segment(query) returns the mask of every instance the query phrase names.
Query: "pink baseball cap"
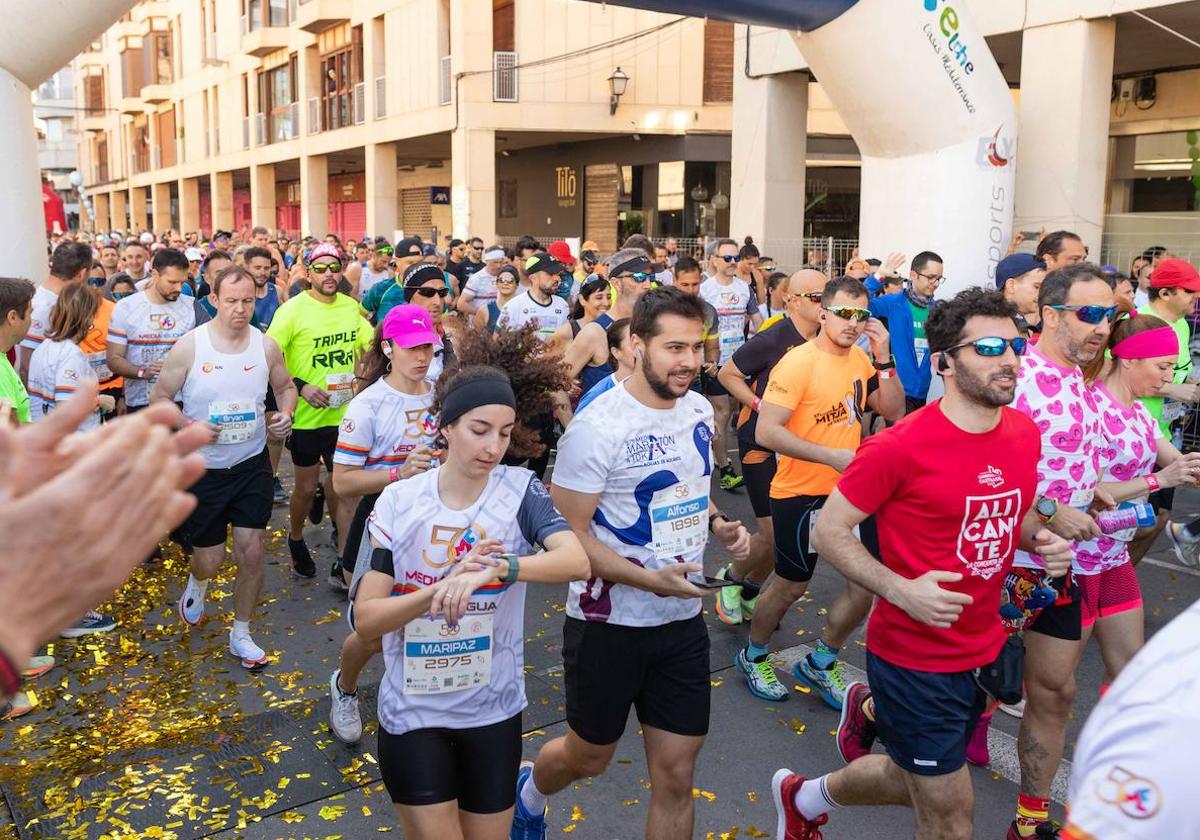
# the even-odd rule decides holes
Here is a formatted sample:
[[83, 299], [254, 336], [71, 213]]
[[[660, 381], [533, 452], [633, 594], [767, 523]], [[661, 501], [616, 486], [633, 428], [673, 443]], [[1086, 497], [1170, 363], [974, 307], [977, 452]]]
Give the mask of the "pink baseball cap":
[[341, 263], [342, 261], [342, 255], [340, 249], [336, 246], [330, 243], [321, 243], [314, 247], [310, 253], [308, 259], [308, 263], [311, 264], [317, 260], [323, 258], [327, 259], [331, 258]]
[[387, 314], [382, 325], [382, 338], [393, 342], [394, 345], [406, 349], [428, 344], [440, 347], [442, 343], [434, 328], [430, 314], [424, 307], [412, 304], [404, 304], [393, 307]]

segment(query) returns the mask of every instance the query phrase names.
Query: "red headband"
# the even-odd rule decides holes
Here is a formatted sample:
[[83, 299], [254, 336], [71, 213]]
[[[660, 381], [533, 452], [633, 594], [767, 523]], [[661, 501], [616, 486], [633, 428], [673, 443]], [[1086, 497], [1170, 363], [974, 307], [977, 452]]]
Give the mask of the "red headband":
[[1134, 334], [1123, 339], [1112, 348], [1111, 355], [1116, 358], [1133, 359], [1140, 359], [1164, 357], [1177, 357], [1179, 353], [1179, 338], [1173, 327], [1163, 326]]

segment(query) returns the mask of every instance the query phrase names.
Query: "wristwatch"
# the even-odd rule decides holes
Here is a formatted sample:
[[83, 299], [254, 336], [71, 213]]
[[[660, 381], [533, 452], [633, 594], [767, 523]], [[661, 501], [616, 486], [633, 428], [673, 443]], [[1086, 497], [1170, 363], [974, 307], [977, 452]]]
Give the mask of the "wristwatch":
[[877, 371], [889, 370], [895, 368], [895, 361], [893, 356], [889, 356], [886, 362], [881, 362], [878, 360], [874, 361], [874, 366]]
[[718, 511], [709, 516], [708, 526], [708, 530], [710, 534], [714, 533], [714, 524], [719, 519], [723, 519], [727, 521], [730, 521], [728, 516], [722, 512]]
[[1035, 504], [1035, 512], [1043, 524], [1050, 524], [1057, 514], [1059, 506], [1056, 500], [1046, 497], [1040, 497]]

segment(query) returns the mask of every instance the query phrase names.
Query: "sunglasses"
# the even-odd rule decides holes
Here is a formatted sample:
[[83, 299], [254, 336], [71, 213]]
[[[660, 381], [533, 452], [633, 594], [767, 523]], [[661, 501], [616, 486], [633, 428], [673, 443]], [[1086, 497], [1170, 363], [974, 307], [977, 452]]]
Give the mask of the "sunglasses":
[[382, 246], [375, 248], [374, 253], [386, 256], [390, 256], [394, 253], [394, 249], [389, 246]]
[[1105, 307], [1094, 305], [1076, 305], [1058, 304], [1049, 306], [1053, 309], [1061, 311], [1073, 311], [1079, 320], [1091, 325], [1096, 325], [1106, 320], [1110, 323], [1115, 320], [1118, 310], [1118, 306]]
[[124, 298], [135, 293], [131, 292], [113, 292], [112, 295], [115, 300], [119, 300]]
[[851, 321], [853, 323], [865, 323], [871, 316], [869, 309], [845, 306], [836, 306], [832, 307], [826, 307], [826, 310], [843, 319]]
[[823, 296], [823, 292], [811, 292], [809, 293], [799, 293], [793, 296], [796, 297], [803, 298], [815, 303], [819, 303]]
[[87, 285], [95, 287], [103, 287], [106, 283], [106, 278], [101, 277], [99, 278], [88, 278]]
[[764, 271], [775, 271], [777, 266], [772, 263], [764, 264], [760, 263], [758, 267]]
[[740, 256], [734, 255], [717, 255], [718, 258], [722, 260], [726, 263], [735, 263], [741, 260]]
[[324, 263], [320, 264], [315, 264], [310, 266], [311, 270], [320, 276], [327, 272], [336, 273], [340, 272], [342, 268], [340, 263], [335, 263], [327, 264]]
[[631, 279], [640, 284], [647, 282], [653, 279], [655, 275], [653, 273], [637, 272], [624, 274], [617, 279], [622, 279], [626, 278]]
[[443, 298], [447, 297], [449, 290], [445, 288], [438, 288], [422, 287], [415, 290], [415, 293], [423, 297], [430, 298], [437, 296]]
[[495, 282], [498, 284], [515, 284], [519, 281], [510, 275], [504, 274], [497, 278]]
[[975, 354], [986, 357], [995, 357], [1003, 355], [1007, 347], [1011, 346], [1014, 354], [1018, 356], [1024, 355], [1028, 347], [1028, 339], [1023, 337], [1006, 338], [994, 336], [988, 336], [973, 341], [959, 343], [946, 348], [944, 352], [948, 353], [954, 350], [969, 346], [974, 348]]

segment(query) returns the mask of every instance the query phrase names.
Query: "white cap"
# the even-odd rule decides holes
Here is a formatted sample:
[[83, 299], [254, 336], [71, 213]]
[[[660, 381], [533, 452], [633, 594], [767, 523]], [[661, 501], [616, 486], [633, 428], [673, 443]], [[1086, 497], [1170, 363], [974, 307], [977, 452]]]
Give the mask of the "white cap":
[[139, 238], [142, 243], [148, 245], [154, 242], [155, 238], [153, 234], [148, 231], [146, 231], [141, 234]]
[[203, 261], [204, 255], [200, 249], [195, 247], [190, 247], [185, 250], [185, 255], [188, 261]]

